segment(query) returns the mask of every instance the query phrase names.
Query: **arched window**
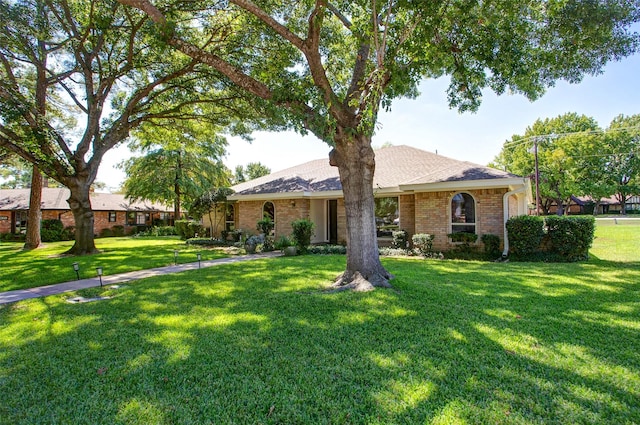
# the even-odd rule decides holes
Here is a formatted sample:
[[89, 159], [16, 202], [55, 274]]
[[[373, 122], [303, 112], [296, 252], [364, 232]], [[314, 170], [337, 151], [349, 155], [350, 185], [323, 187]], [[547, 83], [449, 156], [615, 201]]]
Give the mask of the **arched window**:
[[475, 201], [471, 195], [467, 193], [458, 193], [451, 198], [451, 233], [458, 233], [463, 232], [468, 233], [476, 233]]
[[273, 222], [274, 224], [274, 230], [271, 232], [274, 233], [275, 231], [276, 220], [275, 213], [275, 207], [273, 203], [269, 201], [268, 201], [264, 203], [263, 208], [263, 218], [269, 217]]

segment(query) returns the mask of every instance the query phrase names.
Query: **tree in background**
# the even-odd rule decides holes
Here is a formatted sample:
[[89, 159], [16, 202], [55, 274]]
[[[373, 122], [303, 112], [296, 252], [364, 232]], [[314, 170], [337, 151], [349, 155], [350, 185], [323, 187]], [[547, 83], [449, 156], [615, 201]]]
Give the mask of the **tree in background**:
[[575, 158], [581, 151], [581, 137], [576, 137], [575, 133], [596, 134], [601, 131], [597, 123], [593, 118], [573, 113], [567, 113], [554, 118], [539, 119], [531, 126], [526, 129], [524, 135], [513, 135], [511, 139], [504, 143], [502, 151], [493, 161], [492, 166], [503, 169], [514, 174], [531, 177], [536, 182], [535, 165], [536, 150], [537, 154], [539, 175], [538, 179], [540, 198], [539, 202], [544, 214], [549, 214], [549, 208], [553, 204], [557, 205], [557, 214], [561, 216], [564, 212], [564, 205], [569, 203], [571, 196], [577, 193], [579, 178]]
[[143, 156], [131, 158], [120, 164], [127, 176], [122, 187], [126, 197], [132, 200], [148, 200], [174, 206], [174, 216], [176, 220], [181, 218], [183, 207], [188, 210], [197, 199], [212, 188], [229, 185], [229, 172], [220, 159], [224, 156], [227, 141], [216, 133], [211, 125], [188, 121], [182, 121], [170, 126], [144, 126], [135, 133], [136, 140], [130, 144], [130, 149], [141, 151]]
[[[450, 76], [449, 103], [462, 111], [478, 109], [484, 88], [490, 88], [501, 94], [508, 90], [535, 99], [559, 78], [578, 83], [584, 74], [597, 74], [608, 61], [628, 55], [637, 49], [640, 36], [629, 29], [638, 18], [638, 1], [614, 0], [605, 2], [571, 1], [550, 4], [546, 1], [461, 2], [437, 1], [405, 2], [362, 0], [354, 2], [304, 1], [270, 1], [230, 0], [226, 2], [202, 2], [199, 11], [195, 2], [163, 1], [159, 9], [149, 0], [117, 0], [143, 11], [158, 25], [167, 44], [218, 71], [222, 81], [243, 90], [273, 120], [272, 129], [290, 128], [303, 132], [309, 131], [332, 147], [329, 163], [338, 168], [345, 202], [347, 235], [347, 262], [345, 271], [336, 282], [336, 288], [365, 290], [388, 285], [392, 276], [380, 263], [375, 227], [373, 181], [376, 160], [371, 144], [380, 107], [389, 108], [393, 99], [404, 96], [417, 96], [417, 83], [423, 78]], [[200, 40], [214, 40], [218, 42], [203, 48]]]
[[21, 160], [18, 156], [7, 153], [4, 155], [0, 156], [0, 179], [2, 179], [0, 186], [1, 189], [12, 189], [29, 188], [31, 183], [32, 166]]
[[248, 181], [270, 174], [271, 173], [271, 169], [264, 165], [259, 162], [252, 162], [244, 166], [240, 165], [236, 166], [233, 180], [235, 184], [242, 183]]
[[603, 152], [609, 153], [605, 166], [606, 173], [609, 178], [609, 183], [613, 188], [613, 192], [621, 206], [621, 213], [626, 215], [626, 203], [631, 196], [640, 194], [640, 114], [628, 116], [619, 115], [610, 124], [604, 137], [605, 145]]
[[[0, 32], [0, 147], [17, 155], [67, 187], [72, 192], [68, 201], [75, 220], [75, 243], [69, 252], [75, 254], [95, 252], [92, 209], [89, 194], [104, 154], [128, 138], [129, 132], [146, 122], [160, 123], [164, 120], [184, 120], [197, 119], [201, 122], [227, 123], [244, 112], [251, 113], [251, 108], [239, 107], [240, 96], [220, 83], [211, 68], [175, 52], [158, 39], [145, 16], [134, 14], [114, 0], [100, 1], [61, 0], [54, 2], [40, 0], [0, 1], [0, 15], [4, 18]], [[243, 123], [236, 127], [241, 133]]]

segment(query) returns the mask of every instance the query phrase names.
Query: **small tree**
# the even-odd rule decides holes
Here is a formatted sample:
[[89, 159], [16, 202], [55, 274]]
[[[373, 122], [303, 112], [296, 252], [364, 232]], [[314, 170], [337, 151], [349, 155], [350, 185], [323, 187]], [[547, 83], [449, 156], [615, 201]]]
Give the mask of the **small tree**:
[[193, 202], [190, 212], [193, 217], [200, 218], [206, 213], [208, 216], [210, 223], [210, 232], [212, 238], [219, 233], [217, 229], [219, 223], [218, 214], [220, 207], [223, 207], [223, 214], [226, 214], [227, 198], [234, 192], [232, 189], [225, 187], [220, 187], [204, 193]]
[[311, 244], [311, 239], [313, 235], [315, 224], [308, 219], [300, 219], [294, 221], [291, 223], [293, 230], [293, 238], [295, 242], [297, 248], [299, 252], [305, 254], [308, 250], [308, 248]]
[[274, 249], [274, 245], [273, 238], [271, 234], [275, 226], [273, 221], [270, 217], [266, 216], [261, 220], [257, 224], [257, 228], [264, 236], [264, 240], [263, 251], [271, 251]]

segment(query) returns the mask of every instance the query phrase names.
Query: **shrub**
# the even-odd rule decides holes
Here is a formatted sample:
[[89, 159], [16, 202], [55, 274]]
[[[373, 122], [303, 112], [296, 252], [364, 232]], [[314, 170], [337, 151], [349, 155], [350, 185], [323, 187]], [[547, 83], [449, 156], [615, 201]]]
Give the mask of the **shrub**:
[[266, 239], [264, 234], [257, 235], [252, 235], [247, 238], [244, 244], [245, 249], [248, 253], [252, 253], [256, 251], [260, 246], [264, 248]]
[[104, 238], [109, 237], [113, 237], [114, 235], [114, 233], [112, 229], [108, 228], [103, 228], [100, 233], [100, 237]]
[[409, 241], [409, 233], [405, 230], [401, 230], [397, 231], [393, 231], [392, 234], [393, 241], [392, 242], [392, 248], [398, 249], [409, 250], [410, 246]]
[[180, 238], [184, 240], [193, 238], [197, 235], [205, 234], [205, 230], [203, 226], [198, 222], [191, 220], [175, 220], [175, 229]]
[[509, 247], [510, 253], [516, 254], [516, 256], [523, 256], [534, 253], [538, 251], [544, 234], [544, 222], [542, 218], [537, 216], [520, 215], [522, 216], [510, 217], [506, 224], [507, 232], [509, 240]]
[[64, 239], [64, 226], [61, 220], [55, 219], [47, 219], [41, 221], [41, 240], [44, 242], [53, 242], [60, 241]]
[[412, 242], [414, 247], [419, 251], [422, 256], [429, 257], [433, 252], [433, 241], [436, 235], [424, 234], [414, 234], [412, 237]]
[[141, 237], [149, 237], [170, 236], [177, 234], [175, 226], [154, 226], [136, 234], [136, 236]]
[[385, 247], [380, 247], [379, 250], [379, 255], [384, 256], [405, 256], [409, 255], [407, 250], [403, 248]]
[[120, 225], [116, 225], [112, 227], [113, 235], [117, 237], [120, 237], [125, 236], [125, 231], [124, 226]]
[[208, 246], [218, 247], [221, 246], [227, 246], [226, 242], [224, 241], [208, 238], [190, 238], [192, 239], [187, 239], [186, 243], [189, 245]]
[[314, 223], [308, 219], [301, 219], [293, 221], [291, 224], [293, 229], [292, 237], [299, 252], [299, 253], [303, 254], [307, 252], [308, 248], [311, 244], [311, 238], [313, 235]]
[[308, 253], [319, 255], [328, 255], [339, 254], [344, 255], [347, 251], [346, 246], [342, 245], [315, 245], [308, 248]]
[[500, 237], [494, 234], [485, 234], [481, 236], [481, 240], [484, 245], [484, 252], [488, 258], [493, 258], [497, 257], [501, 255], [500, 248]]
[[278, 238], [274, 244], [274, 248], [278, 250], [283, 250], [288, 247], [290, 246], [294, 246], [296, 244], [290, 238], [284, 235], [283, 235]]
[[569, 217], [549, 216], [545, 220], [548, 235], [551, 243], [551, 251], [557, 253], [567, 261], [576, 261], [588, 258], [588, 251], [592, 244], [594, 236], [595, 226], [595, 219], [592, 217]]
[[273, 240], [271, 236], [271, 233], [275, 226], [273, 221], [270, 217], [266, 216], [263, 219], [257, 222], [257, 229], [264, 235], [263, 246], [263, 251], [272, 251], [274, 248], [273, 244]]

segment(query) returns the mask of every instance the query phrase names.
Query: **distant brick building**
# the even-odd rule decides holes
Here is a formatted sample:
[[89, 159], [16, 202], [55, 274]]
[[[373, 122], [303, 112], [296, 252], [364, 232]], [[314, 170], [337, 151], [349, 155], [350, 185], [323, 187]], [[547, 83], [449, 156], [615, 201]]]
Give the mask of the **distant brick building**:
[[[94, 233], [99, 236], [106, 229], [112, 229], [117, 226], [122, 226], [126, 233], [131, 233], [141, 227], [150, 226], [154, 224], [173, 225], [173, 211], [164, 206], [151, 203], [147, 201], [137, 202], [130, 202], [126, 200], [124, 195], [92, 192], [90, 196], [91, 203], [94, 214]], [[0, 191], [0, 233], [22, 233], [26, 230], [29, 205], [30, 189], [5, 189]], [[66, 188], [43, 188], [41, 208], [43, 220], [52, 219], [60, 219], [65, 227], [74, 226], [75, 220], [67, 202], [71, 192]]]
[[[528, 214], [528, 206], [532, 201], [530, 179], [483, 166], [456, 160], [407, 146], [391, 146], [376, 151], [376, 167], [374, 181], [374, 192], [376, 199], [376, 221], [379, 243], [383, 245], [389, 243], [393, 229], [405, 229], [409, 234], [424, 233], [435, 235], [434, 249], [447, 250], [454, 246], [446, 234], [460, 232], [499, 235], [503, 242], [506, 234], [505, 223], [510, 216]], [[315, 223], [314, 243], [346, 243], [346, 217], [342, 190], [337, 168], [329, 165], [328, 159], [319, 159], [233, 186], [234, 194], [228, 198], [232, 203], [226, 214], [217, 214], [218, 220], [225, 220], [225, 226], [220, 222], [216, 229], [240, 229], [255, 233], [257, 222], [267, 215], [275, 220], [275, 237], [292, 233], [291, 221], [305, 217]]]

